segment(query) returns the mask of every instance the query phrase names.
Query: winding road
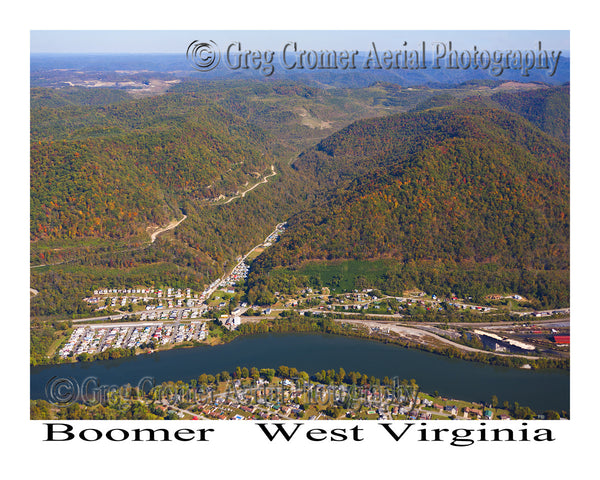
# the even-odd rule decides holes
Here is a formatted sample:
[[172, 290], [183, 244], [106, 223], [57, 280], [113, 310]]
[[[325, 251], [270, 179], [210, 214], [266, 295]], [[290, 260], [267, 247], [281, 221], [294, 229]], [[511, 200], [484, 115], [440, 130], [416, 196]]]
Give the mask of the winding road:
[[165, 227], [159, 228], [150, 235], [151, 240], [150, 244], [154, 243], [158, 235], [175, 228], [184, 221], [187, 217], [188, 216], [184, 214], [182, 218], [179, 220], [174, 220], [171, 222], [166, 226]]
[[225, 205], [238, 198], [242, 198], [245, 197], [246, 193], [250, 192], [251, 191], [261, 184], [268, 183], [268, 178], [270, 178], [276, 175], [277, 173], [274, 167], [274, 165], [271, 165], [271, 169], [272, 173], [271, 174], [266, 176], [260, 181], [251, 187], [244, 191], [230, 198], [225, 202], [220, 205]]
[[[212, 205], [225, 205], [238, 198], [243, 198], [246, 194], [262, 184], [268, 183], [268, 179], [276, 175], [277, 173], [273, 164], [271, 167], [271, 174], [267, 175], [260, 181], [251, 187], [236, 195], [231, 197], [226, 201], [222, 203], [215, 203]], [[164, 227], [159, 228], [150, 234], [150, 245], [154, 243], [159, 235], [167, 231], [174, 229], [186, 219], [187, 215], [184, 214], [180, 220], [174, 220]], [[31, 269], [47, 266], [52, 266], [70, 262], [69, 260], [48, 264], [43, 264], [30, 266]], [[139, 248], [127, 250], [120, 251], [114, 253], [120, 253], [126, 251], [138, 250]], [[33, 297], [38, 294], [31, 292]]]

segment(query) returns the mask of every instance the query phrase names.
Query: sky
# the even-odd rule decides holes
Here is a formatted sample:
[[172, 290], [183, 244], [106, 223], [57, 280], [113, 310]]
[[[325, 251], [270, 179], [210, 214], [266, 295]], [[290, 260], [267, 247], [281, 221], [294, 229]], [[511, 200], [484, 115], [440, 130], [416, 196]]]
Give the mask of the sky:
[[420, 30], [308, 30], [110, 30], [30, 30], [30, 53], [182, 53], [193, 40], [214, 40], [221, 49], [233, 42], [242, 42], [242, 48], [280, 51], [287, 42], [294, 41], [303, 49], [369, 50], [373, 41], [379, 49], [419, 48], [423, 41], [429, 50], [434, 42], [452, 42], [455, 49], [471, 49], [475, 45], [480, 49], [496, 50], [523, 49], [537, 49], [540, 40], [544, 49], [568, 52], [570, 48], [570, 35], [568, 30]]

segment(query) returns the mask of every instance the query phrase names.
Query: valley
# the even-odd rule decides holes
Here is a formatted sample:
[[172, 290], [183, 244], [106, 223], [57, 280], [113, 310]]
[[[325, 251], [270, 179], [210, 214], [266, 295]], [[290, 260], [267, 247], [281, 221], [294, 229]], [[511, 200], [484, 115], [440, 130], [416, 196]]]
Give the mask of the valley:
[[569, 85], [477, 79], [453, 84], [402, 85], [378, 80], [361, 87], [285, 80], [173, 78], [172, 74], [106, 73], [97, 81], [62, 71], [49, 80], [39, 77], [31, 92], [31, 173], [30, 264], [31, 365], [114, 359], [188, 347], [224, 345], [237, 338], [262, 334], [310, 332], [375, 341], [465, 361], [523, 369], [569, 369], [570, 340]]

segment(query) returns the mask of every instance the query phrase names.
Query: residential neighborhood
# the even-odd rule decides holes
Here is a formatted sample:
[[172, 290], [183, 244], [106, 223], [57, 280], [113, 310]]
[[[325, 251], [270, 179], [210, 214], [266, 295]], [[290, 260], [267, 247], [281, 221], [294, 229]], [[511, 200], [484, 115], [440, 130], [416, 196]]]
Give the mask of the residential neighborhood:
[[[207, 419], [234, 420], [284, 420], [301, 419], [312, 420], [343, 419], [386, 420], [433, 420], [437, 419], [504, 420], [515, 418], [508, 409], [495, 405], [451, 399], [420, 392], [416, 385], [369, 385], [327, 384], [297, 379], [275, 377], [268, 380], [262, 377], [257, 379], [241, 378], [200, 385], [195, 384], [176, 389], [169, 383], [155, 387], [148, 399], [165, 412], [170, 412], [181, 418], [196, 420]], [[544, 418], [543, 414], [536, 414], [538, 418]]]
[[129, 326], [125, 325], [103, 326], [80, 326], [75, 329], [67, 342], [59, 351], [59, 356], [64, 359], [70, 356], [77, 356], [85, 353], [89, 355], [104, 352], [110, 349], [125, 349], [138, 348], [142, 346], [154, 346], [180, 343], [184, 341], [201, 341], [205, 339], [207, 334], [207, 327], [206, 322], [191, 322], [187, 324], [170, 324], [156, 323], [144, 325]]

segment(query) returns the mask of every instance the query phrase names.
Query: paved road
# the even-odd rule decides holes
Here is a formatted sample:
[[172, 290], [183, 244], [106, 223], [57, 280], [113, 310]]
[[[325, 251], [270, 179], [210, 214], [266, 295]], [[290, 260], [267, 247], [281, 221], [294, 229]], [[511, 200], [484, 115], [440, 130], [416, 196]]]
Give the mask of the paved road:
[[167, 408], [180, 411], [187, 414], [191, 415], [192, 417], [196, 417], [200, 420], [208, 420], [210, 419], [206, 417], [199, 413], [195, 413], [185, 409], [183, 409], [174, 405], [167, 405]]
[[[221, 277], [218, 282], [214, 282], [214, 286], [209, 288], [207, 291], [206, 300], [208, 300], [215, 291], [219, 288], [219, 284], [231, 274], [231, 271], [247, 258], [255, 249], [264, 244], [269, 237], [275, 233], [282, 227], [283, 223], [280, 223], [275, 227], [273, 231], [268, 234], [262, 242], [254, 247], [244, 255], [240, 261], [230, 270]], [[65, 319], [60, 321], [67, 321], [71, 320], [74, 323], [94, 322], [100, 320], [114, 321], [123, 319], [124, 315], [131, 315], [128, 313], [115, 313], [117, 314], [97, 317], [89, 317], [75, 320]], [[137, 314], [145, 312], [154, 312], [161, 313], [165, 311], [169, 312], [173, 310], [178, 311], [178, 318], [180, 311], [190, 308], [186, 306], [180, 307], [171, 307], [158, 310], [144, 311], [135, 313]], [[185, 214], [182, 219], [175, 224], [171, 224], [171, 228], [174, 228], [186, 218]], [[166, 231], [167, 227], [164, 228], [161, 233]]]
[[239, 265], [246, 260], [248, 256], [258, 248], [264, 244], [270, 236], [274, 234], [283, 226], [285, 222], [278, 224], [273, 231], [268, 234], [262, 242], [255, 246], [243, 256], [241, 260], [235, 264], [233, 268], [223, 275], [218, 281], [219, 282], [214, 282], [214, 286], [209, 288], [207, 291], [206, 300], [210, 299], [213, 293], [218, 289], [220, 284], [231, 275], [231, 272]]

